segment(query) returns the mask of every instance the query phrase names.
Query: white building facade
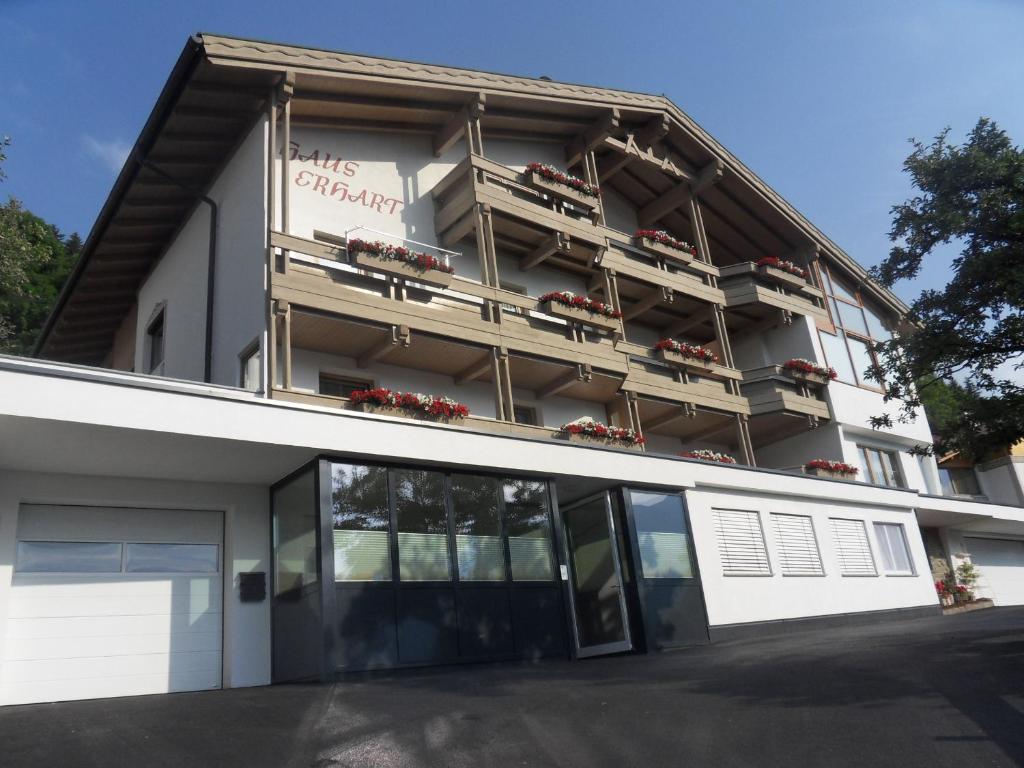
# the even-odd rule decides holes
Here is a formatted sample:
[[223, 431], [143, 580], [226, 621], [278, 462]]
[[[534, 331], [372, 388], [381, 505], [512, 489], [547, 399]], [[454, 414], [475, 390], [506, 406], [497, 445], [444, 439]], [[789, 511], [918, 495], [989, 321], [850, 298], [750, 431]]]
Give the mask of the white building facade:
[[[1024, 603], [1024, 515], [1015, 501], [943, 497], [936, 463], [907, 452], [931, 440], [926, 421], [873, 431], [868, 418], [894, 408], [868, 378], [872, 345], [899, 329], [902, 304], [672, 104], [659, 97], [202, 35], [189, 41], [90, 236], [81, 262], [43, 334], [37, 360], [0, 358], [2, 450], [0, 457], [0, 703], [10, 704], [325, 679], [360, 670], [488, 660], [656, 651], [750, 632], [787, 631], [792, 623], [856, 621], [939, 611], [935, 575], [966, 560], [980, 568], [979, 592], [1001, 605]], [[361, 405], [357, 392], [380, 389], [447, 397], [469, 408], [449, 419]], [[857, 481], [805, 475], [811, 459], [846, 462], [861, 469]], [[567, 290], [608, 309], [575, 315], [545, 295]], [[564, 426], [584, 419], [600, 422], [628, 439], [582, 438]], [[371, 253], [384, 246], [422, 253], [418, 270]], [[793, 358], [836, 371], [835, 381], [799, 375]], [[579, 176], [568, 184], [530, 172], [534, 162]], [[701, 347], [703, 357], [664, 354], [664, 341]], [[703, 450], [734, 455], [736, 464], [699, 460]], [[675, 242], [659, 249], [642, 232]]]

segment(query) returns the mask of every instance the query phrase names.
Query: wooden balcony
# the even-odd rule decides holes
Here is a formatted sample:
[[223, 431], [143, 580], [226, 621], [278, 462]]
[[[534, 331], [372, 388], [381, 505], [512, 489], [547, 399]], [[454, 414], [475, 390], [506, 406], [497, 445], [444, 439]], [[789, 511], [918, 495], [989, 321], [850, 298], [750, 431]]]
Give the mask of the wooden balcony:
[[[723, 291], [730, 321], [730, 330], [739, 330], [763, 320], [781, 317], [787, 322], [792, 315], [811, 317], [817, 321], [828, 322], [829, 318], [824, 302], [824, 294], [815, 286], [788, 275], [776, 275], [768, 271], [760, 270], [752, 261], [721, 268], [719, 284]], [[783, 281], [782, 276], [791, 278]]]
[[818, 426], [832, 417], [821, 387], [811, 386], [790, 376], [780, 365], [744, 370], [741, 391], [749, 403], [751, 415], [750, 425], [752, 441], [756, 444], [766, 444]]

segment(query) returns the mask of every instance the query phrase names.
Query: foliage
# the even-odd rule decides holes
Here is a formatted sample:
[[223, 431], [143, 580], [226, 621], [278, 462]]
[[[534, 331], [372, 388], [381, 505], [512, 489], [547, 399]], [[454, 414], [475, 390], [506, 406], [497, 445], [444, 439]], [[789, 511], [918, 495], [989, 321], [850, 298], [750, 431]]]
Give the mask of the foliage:
[[[936, 432], [944, 450], [955, 450], [974, 458], [999, 447], [1008, 446], [1024, 437], [1024, 387], [995, 370], [1005, 362], [1020, 371], [1024, 353], [1024, 154], [994, 122], [982, 118], [961, 146], [949, 144], [947, 128], [929, 146], [917, 141], [903, 166], [920, 194], [893, 208], [894, 222], [889, 236], [895, 244], [886, 260], [873, 270], [873, 276], [887, 286], [919, 275], [926, 258], [942, 245], [955, 244], [962, 247], [944, 291], [926, 290], [912, 304], [907, 320], [914, 331], [875, 346], [881, 363], [871, 376], [886, 381], [886, 400], [903, 400], [898, 420], [912, 421], [915, 408], [927, 400], [926, 390], [939, 387], [938, 381], [963, 380], [958, 418], [943, 420]], [[873, 426], [892, 426], [890, 416], [873, 417]]]
[[[75, 233], [65, 239], [58, 229], [24, 209], [20, 201], [12, 197], [0, 209], [0, 353], [25, 355], [30, 353], [37, 336], [81, 250], [81, 241]], [[10, 140], [5, 137], [0, 140], [0, 180], [7, 178], [2, 166]]]

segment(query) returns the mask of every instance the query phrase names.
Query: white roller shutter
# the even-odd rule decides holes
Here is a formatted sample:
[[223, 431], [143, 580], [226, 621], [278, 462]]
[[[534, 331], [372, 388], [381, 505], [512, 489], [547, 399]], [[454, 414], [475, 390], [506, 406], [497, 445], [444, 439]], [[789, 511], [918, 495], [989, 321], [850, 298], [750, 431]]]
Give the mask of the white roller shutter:
[[0, 703], [13, 704], [211, 689], [221, 686], [223, 569], [222, 538], [223, 521], [221, 512], [25, 505], [19, 510], [18, 541], [0, 680]]
[[783, 575], [823, 575], [822, 563], [814, 533], [812, 519], [808, 516], [777, 513], [772, 513], [771, 517], [778, 547], [779, 567]]
[[724, 574], [743, 575], [770, 575], [770, 568], [758, 511], [725, 510], [715, 509], [713, 513], [719, 554]]
[[842, 575], [857, 576], [875, 576], [877, 573], [868, 538], [864, 521], [838, 518], [830, 518], [836, 552]]

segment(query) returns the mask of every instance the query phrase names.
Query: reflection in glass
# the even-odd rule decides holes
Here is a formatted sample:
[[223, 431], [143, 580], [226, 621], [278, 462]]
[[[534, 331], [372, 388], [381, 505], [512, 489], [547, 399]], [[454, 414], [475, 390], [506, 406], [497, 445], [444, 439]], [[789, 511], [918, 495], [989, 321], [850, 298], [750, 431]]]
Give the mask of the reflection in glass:
[[214, 544], [129, 543], [127, 546], [125, 571], [131, 572], [169, 573], [173, 572], [188, 573], [215, 573], [218, 569], [218, 546]]
[[389, 581], [391, 577], [391, 563], [389, 537], [390, 521], [388, 499], [387, 469], [382, 467], [341, 464], [331, 464], [332, 491], [333, 545], [336, 581]]
[[851, 305], [837, 300], [835, 303], [839, 310], [840, 323], [844, 328], [864, 335], [868, 335], [868, 329], [860, 307]]
[[586, 647], [626, 642], [626, 626], [621, 597], [621, 583], [617, 566], [605, 495], [600, 496], [565, 510], [564, 516], [567, 541], [571, 555], [577, 631], [580, 647]]
[[874, 367], [874, 362], [870, 354], [867, 344], [848, 336], [847, 339], [856, 374], [860, 383], [875, 387], [879, 387], [879, 383], [866, 377], [865, 372]]
[[852, 384], [856, 383], [853, 367], [850, 360], [842, 332], [840, 331], [835, 335], [820, 331], [819, 335], [828, 365], [836, 370], [840, 381]]
[[18, 541], [16, 571], [28, 573], [119, 573], [121, 569], [121, 544], [117, 542], [60, 542]]
[[508, 539], [513, 581], [547, 581], [553, 579], [553, 569], [551, 548], [550, 515], [546, 482], [508, 479], [503, 481], [503, 489], [508, 525]]
[[870, 336], [877, 340], [886, 340], [890, 339], [892, 334], [885, 328], [881, 316], [873, 311], [870, 307], [865, 306], [864, 311]]
[[448, 539], [447, 515], [444, 503], [444, 477], [442, 473], [423, 470], [395, 470], [393, 474], [395, 485], [397, 532], [399, 555], [399, 576], [402, 581], [446, 581], [451, 578]]
[[451, 498], [453, 509], [459, 577], [461, 581], [505, 581], [505, 560], [502, 542], [497, 480], [493, 478], [453, 474], [451, 478]]
[[690, 555], [689, 538], [682, 502], [680, 496], [634, 491], [630, 491], [630, 495], [640, 551], [642, 572], [645, 578], [694, 578], [693, 569]]
[[318, 582], [317, 555], [317, 531], [319, 519], [315, 495], [313, 471], [307, 471], [274, 491], [273, 498], [274, 542], [274, 594], [278, 595]]

